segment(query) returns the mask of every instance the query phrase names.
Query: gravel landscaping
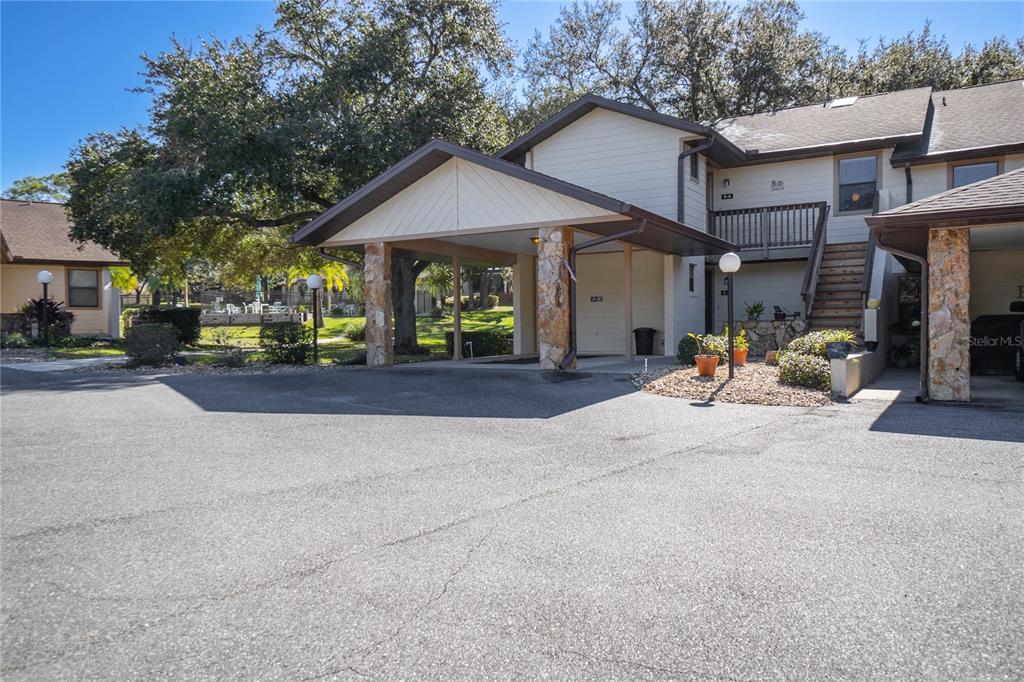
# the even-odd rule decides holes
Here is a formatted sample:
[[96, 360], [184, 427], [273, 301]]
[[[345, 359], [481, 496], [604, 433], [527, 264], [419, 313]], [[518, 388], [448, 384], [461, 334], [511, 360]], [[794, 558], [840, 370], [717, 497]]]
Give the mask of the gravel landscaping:
[[705, 402], [721, 402], [781, 406], [820, 406], [834, 402], [830, 392], [779, 383], [779, 367], [758, 362], [735, 368], [735, 376], [731, 382], [728, 378], [728, 367], [719, 367], [715, 377], [699, 377], [696, 367], [674, 366], [655, 371], [633, 374], [632, 383], [641, 390], [663, 396], [683, 398]]

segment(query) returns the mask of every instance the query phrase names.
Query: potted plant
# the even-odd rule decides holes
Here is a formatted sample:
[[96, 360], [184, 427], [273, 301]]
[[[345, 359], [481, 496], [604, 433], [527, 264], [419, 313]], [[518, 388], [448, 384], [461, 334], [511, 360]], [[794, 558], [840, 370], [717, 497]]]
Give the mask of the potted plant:
[[[740, 333], [733, 337], [733, 361], [736, 366], [744, 366], [749, 352], [749, 343], [746, 334], [746, 330], [741, 330]], [[728, 345], [728, 338], [730, 331], [727, 326], [725, 329], [726, 341]]]
[[765, 308], [763, 300], [762, 300], [751, 303], [744, 302], [745, 308], [745, 313], [749, 321], [755, 321], [759, 319]]
[[852, 343], [855, 337], [852, 331], [847, 329], [836, 329], [830, 331], [827, 336], [826, 347], [826, 353], [829, 359], [843, 359], [848, 356], [852, 348]]
[[774, 321], [785, 321], [787, 317], [788, 313], [783, 307], [776, 305], [774, 308]]
[[697, 335], [693, 333], [689, 333], [689, 337], [693, 338], [697, 344], [698, 352], [694, 357], [695, 362], [700, 376], [705, 377], [713, 377], [715, 373], [720, 360], [720, 355], [705, 340], [703, 335]]

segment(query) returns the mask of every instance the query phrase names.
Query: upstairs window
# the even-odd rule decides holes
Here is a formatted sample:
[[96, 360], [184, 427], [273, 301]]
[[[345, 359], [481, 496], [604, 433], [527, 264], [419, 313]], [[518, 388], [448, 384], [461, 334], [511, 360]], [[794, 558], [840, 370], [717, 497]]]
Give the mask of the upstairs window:
[[690, 294], [696, 294], [696, 265], [692, 263], [688, 263], [688, 290]]
[[68, 269], [68, 307], [75, 308], [98, 308], [100, 300], [99, 289], [99, 271], [91, 269]]
[[839, 159], [837, 163], [837, 213], [858, 212], [866, 212], [873, 210], [877, 190], [878, 158], [877, 154], [868, 156], [852, 157]]
[[954, 166], [951, 173], [950, 184], [950, 189], [970, 184], [999, 175], [999, 165], [997, 161], [988, 161], [986, 162], [966, 164]]
[[698, 154], [695, 153], [690, 156], [690, 175], [691, 179], [695, 181], [699, 181], [699, 165]]

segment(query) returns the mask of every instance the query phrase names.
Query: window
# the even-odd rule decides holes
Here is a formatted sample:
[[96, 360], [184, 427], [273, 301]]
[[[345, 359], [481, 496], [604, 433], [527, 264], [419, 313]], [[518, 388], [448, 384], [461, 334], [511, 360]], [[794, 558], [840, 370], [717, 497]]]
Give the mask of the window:
[[99, 307], [99, 271], [88, 269], [68, 269], [68, 307], [90, 307], [94, 308]]
[[690, 294], [696, 294], [696, 265], [691, 262], [688, 266], [688, 290]]
[[986, 162], [959, 165], [952, 168], [950, 188], [958, 187], [996, 176], [999, 172], [999, 165], [997, 161], [990, 161]]
[[877, 188], [878, 155], [843, 158], [837, 161], [837, 213], [872, 211]]
[[692, 180], [698, 181], [699, 175], [699, 165], [698, 154], [695, 153], [690, 155], [690, 175]]

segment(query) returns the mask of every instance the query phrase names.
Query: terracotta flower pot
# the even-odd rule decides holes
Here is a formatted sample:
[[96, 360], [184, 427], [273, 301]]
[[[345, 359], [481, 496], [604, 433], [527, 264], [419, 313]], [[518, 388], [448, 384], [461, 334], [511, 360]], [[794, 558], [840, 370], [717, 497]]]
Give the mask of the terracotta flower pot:
[[695, 355], [695, 360], [699, 375], [706, 377], [714, 377], [720, 358], [718, 355]]
[[739, 349], [734, 348], [733, 353], [733, 361], [736, 366], [744, 366], [746, 362], [749, 351], [749, 348]]

